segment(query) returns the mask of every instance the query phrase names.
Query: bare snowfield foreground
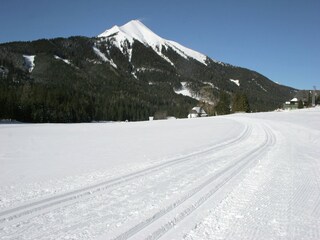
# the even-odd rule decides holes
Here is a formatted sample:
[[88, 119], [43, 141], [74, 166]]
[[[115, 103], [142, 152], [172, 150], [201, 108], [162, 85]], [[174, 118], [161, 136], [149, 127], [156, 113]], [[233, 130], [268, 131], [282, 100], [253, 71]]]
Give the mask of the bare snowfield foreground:
[[232, 115], [209, 118], [127, 123], [55, 124], [0, 124], [0, 239], [186, 239], [320, 239], [320, 107], [298, 111]]

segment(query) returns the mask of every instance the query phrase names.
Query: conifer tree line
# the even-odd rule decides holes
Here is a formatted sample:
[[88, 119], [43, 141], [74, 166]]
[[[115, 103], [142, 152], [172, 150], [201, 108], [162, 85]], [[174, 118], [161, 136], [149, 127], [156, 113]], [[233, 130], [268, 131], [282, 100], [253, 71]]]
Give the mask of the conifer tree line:
[[103, 121], [139, 121], [148, 120], [149, 116], [154, 116], [157, 112], [166, 111], [167, 116], [175, 116], [181, 118], [186, 117], [190, 108], [196, 104], [196, 100], [189, 98], [180, 96], [164, 98], [156, 95], [165, 90], [160, 89], [148, 91], [143, 91], [138, 87], [133, 87], [128, 91], [117, 89], [109, 89], [101, 86], [101, 89], [84, 86], [67, 85], [57, 86], [48, 86], [42, 83], [26, 82], [23, 85], [19, 84], [6, 84], [3, 80], [0, 84], [0, 119], [12, 119], [23, 122], [33, 122], [37, 123], [58, 122], [65, 123], [80, 122]]
[[230, 95], [224, 91], [223, 90], [220, 94], [219, 100], [215, 108], [215, 113], [218, 115], [223, 115], [238, 112], [247, 112], [247, 113], [251, 111], [250, 108], [249, 102], [247, 97], [245, 93], [238, 92], [232, 95]]

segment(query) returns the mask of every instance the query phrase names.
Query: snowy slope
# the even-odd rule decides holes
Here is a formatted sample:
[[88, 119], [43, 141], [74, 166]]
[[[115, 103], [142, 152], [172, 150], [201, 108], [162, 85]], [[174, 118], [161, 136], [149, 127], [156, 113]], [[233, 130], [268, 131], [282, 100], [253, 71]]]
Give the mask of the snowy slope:
[[320, 151], [320, 108], [297, 111], [250, 114], [236, 114], [222, 117], [129, 123], [57, 124], [0, 124], [0, 239], [276, 239], [320, 239], [320, 165], [319, 161]]
[[117, 68], [117, 65], [112, 61], [114, 60], [110, 60], [105, 56], [106, 55], [102, 53], [98, 48], [94, 46], [93, 49], [96, 54], [105, 62], [109, 62], [114, 68]]
[[133, 20], [122, 26], [115, 26], [98, 35], [98, 37], [112, 39], [113, 44], [119, 48], [123, 53], [125, 52], [126, 42], [128, 42], [132, 45], [133, 41], [136, 40], [144, 44], [144, 45], [152, 47], [153, 50], [171, 64], [174, 65], [169, 58], [162, 53], [162, 49], [166, 49], [171, 48], [184, 58], [192, 58], [206, 65], [207, 56], [191, 49], [185, 47], [176, 42], [167, 40], [162, 38], [153, 32], [142, 23], [138, 20]]

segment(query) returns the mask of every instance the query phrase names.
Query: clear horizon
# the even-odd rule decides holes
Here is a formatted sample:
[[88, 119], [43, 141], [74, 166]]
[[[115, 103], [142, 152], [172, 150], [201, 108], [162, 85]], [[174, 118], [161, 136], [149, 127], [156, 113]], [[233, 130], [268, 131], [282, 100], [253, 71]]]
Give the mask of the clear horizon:
[[27, 2], [18, 0], [2, 2], [0, 20], [3, 24], [2, 34], [0, 36], [0, 43], [16, 41], [30, 41], [45, 38], [66, 37], [78, 35], [90, 37], [96, 36], [114, 25], [122, 25], [131, 20], [138, 19], [154, 32], [165, 39], [173, 40], [187, 47], [200, 52], [214, 59], [256, 71], [276, 82], [299, 89], [312, 89], [314, 85], [320, 90], [320, 32], [317, 27], [320, 20], [320, 1], [316, 0], [298, 1], [285, 0], [262, 2], [250, 0], [238, 1], [234, 0], [189, 2], [179, 1], [171, 2], [167, 0], [156, 3], [144, 0], [138, 1], [124, 1], [118, 2], [98, 0], [91, 2], [84, 0], [55, 1], [41, 0], [32, 0]]

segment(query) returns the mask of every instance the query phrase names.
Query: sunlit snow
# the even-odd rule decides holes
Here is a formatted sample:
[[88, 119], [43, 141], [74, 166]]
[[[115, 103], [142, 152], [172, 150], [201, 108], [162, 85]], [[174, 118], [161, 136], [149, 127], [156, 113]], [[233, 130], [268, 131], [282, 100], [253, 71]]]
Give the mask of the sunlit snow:
[[233, 239], [297, 239], [320, 240], [320, 207], [319, 203], [320, 189], [320, 147], [320, 107], [286, 112], [276, 112], [249, 114], [236, 114], [214, 117], [136, 122], [118, 122], [63, 124], [0, 124], [0, 239], [75, 239], [79, 240], [92, 239], [183, 239], [190, 240]]
[[172, 65], [175, 66], [170, 59], [162, 53], [163, 47], [166, 51], [170, 47], [180, 55], [185, 58], [192, 58], [206, 65], [207, 56], [191, 49], [185, 47], [176, 42], [167, 40], [162, 38], [153, 32], [142, 23], [138, 20], [133, 20], [120, 27], [119, 26], [115, 26], [107, 30], [97, 37], [104, 38], [108, 38], [113, 39], [113, 44], [119, 48], [124, 53], [124, 42], [128, 41], [132, 44], [134, 39], [148, 46], [152, 47], [154, 51]]
[[104, 53], [101, 52], [97, 47], [93, 47], [94, 52], [105, 62], [107, 62], [111, 64], [114, 68], [117, 68], [117, 65], [112, 61], [114, 60], [109, 60]]
[[192, 93], [188, 87], [187, 86], [187, 82], [181, 82], [182, 88], [178, 90], [173, 90], [176, 92], [174, 93], [185, 95], [183, 96], [187, 96], [198, 100], [200, 99], [196, 94]]
[[180, 44], [176, 42], [167, 40], [166, 43], [167, 45], [171, 46], [173, 50], [174, 50], [180, 55], [185, 58], [189, 58], [190, 57], [204, 64], [205, 65], [207, 65], [206, 60], [207, 60], [207, 56], [205, 56], [205, 55], [195, 51], [189, 48], [185, 47]]
[[70, 65], [71, 64], [70, 60], [66, 59], [64, 59], [56, 55], [54, 55], [54, 58], [62, 61], [65, 62], [65, 63]]
[[234, 83], [238, 86], [240, 86], [240, 81], [238, 80], [230, 79], [230, 81]]
[[33, 70], [35, 66], [34, 62], [35, 58], [35, 55], [23, 55], [25, 62], [25, 63], [27, 67], [29, 72], [31, 73]]

